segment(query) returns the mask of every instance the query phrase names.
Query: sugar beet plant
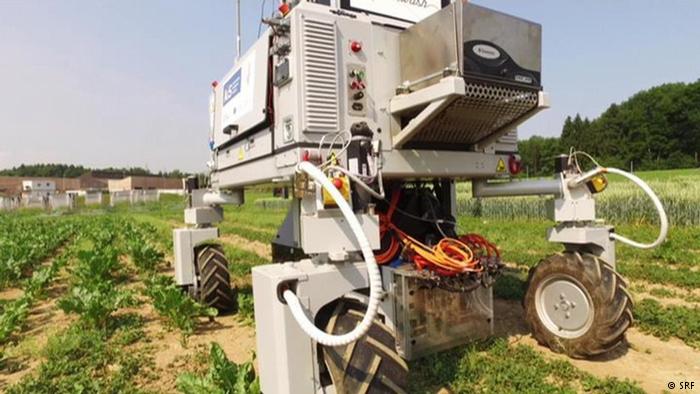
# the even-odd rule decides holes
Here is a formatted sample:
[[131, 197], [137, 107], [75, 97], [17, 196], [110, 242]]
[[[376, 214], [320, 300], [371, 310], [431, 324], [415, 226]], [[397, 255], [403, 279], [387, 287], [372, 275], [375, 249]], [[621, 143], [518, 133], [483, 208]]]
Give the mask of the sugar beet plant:
[[217, 309], [205, 307], [183, 293], [181, 289], [177, 287], [170, 277], [162, 275], [155, 275], [147, 280], [145, 291], [152, 301], [154, 307], [158, 312], [162, 316], [166, 319], [166, 323], [169, 327], [179, 329], [183, 336], [183, 341], [194, 332], [200, 316], [206, 316], [213, 317], [217, 315]]
[[124, 222], [122, 234], [126, 248], [134, 264], [140, 272], [147, 274], [156, 273], [159, 263], [164, 260], [164, 255], [155, 245], [156, 241], [155, 236], [158, 230], [149, 224], [130, 222]]
[[64, 266], [67, 260], [67, 256], [63, 255], [55, 258], [51, 265], [42, 268], [35, 271], [32, 277], [24, 282], [22, 296], [12, 301], [5, 305], [0, 316], [0, 344], [3, 344], [9, 340], [13, 334], [19, 330], [25, 322], [31, 307], [44, 293], [48, 285], [55, 276], [60, 268]]
[[120, 308], [135, 305], [135, 299], [132, 293], [121, 288], [116, 285], [115, 275], [119, 268], [119, 250], [115, 247], [116, 239], [115, 223], [111, 221], [102, 221], [100, 226], [93, 227], [92, 231], [86, 232], [88, 247], [78, 251], [75, 267], [71, 270], [72, 274], [72, 285], [68, 295], [59, 300], [59, 305], [65, 312], [78, 314], [83, 322], [94, 328], [106, 329], [112, 313]]
[[210, 365], [208, 373], [204, 376], [199, 376], [188, 373], [180, 375], [177, 380], [177, 386], [180, 391], [185, 394], [257, 394], [261, 393], [259, 381], [255, 374], [252, 361], [239, 365], [232, 362], [227, 358], [222, 348], [216, 343], [212, 343], [209, 358]]
[[76, 228], [73, 220], [59, 220], [51, 218], [27, 217], [18, 217], [7, 215], [0, 215], [0, 289], [11, 283], [30, 276], [35, 266], [49, 256], [72, 236]]
[[151, 224], [135, 222], [124, 222], [122, 234], [124, 243], [132, 261], [138, 270], [145, 283], [144, 294], [150, 298], [152, 304], [158, 313], [164, 318], [166, 325], [170, 328], [179, 330], [182, 335], [183, 344], [194, 331], [198, 323], [198, 318], [202, 316], [213, 317], [217, 315], [217, 310], [203, 306], [184, 293], [180, 288], [176, 286], [171, 277], [157, 274], [157, 268], [164, 258], [164, 254], [155, 245], [157, 241], [155, 237], [157, 231]]

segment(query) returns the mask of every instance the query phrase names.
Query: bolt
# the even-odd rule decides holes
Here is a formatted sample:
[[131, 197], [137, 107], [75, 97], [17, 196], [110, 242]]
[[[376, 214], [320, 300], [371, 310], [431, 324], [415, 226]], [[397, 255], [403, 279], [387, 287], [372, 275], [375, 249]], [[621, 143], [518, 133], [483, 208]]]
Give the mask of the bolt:
[[560, 299], [563, 300], [565, 300], [565, 296], [564, 293], [561, 293], [560, 295]]
[[570, 314], [568, 311], [565, 316], [567, 320], [568, 319], [569, 319], [571, 315]]
[[572, 301], [570, 304], [571, 304], [571, 307], [572, 309], [576, 307], [576, 303]]
[[559, 308], [557, 304], [555, 304], [554, 307], [555, 310], [558, 310]]

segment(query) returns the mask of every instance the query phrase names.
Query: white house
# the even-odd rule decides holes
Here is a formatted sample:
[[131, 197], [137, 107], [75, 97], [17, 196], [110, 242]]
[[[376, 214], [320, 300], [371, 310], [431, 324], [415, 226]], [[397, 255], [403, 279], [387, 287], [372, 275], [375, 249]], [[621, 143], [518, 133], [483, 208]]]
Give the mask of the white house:
[[22, 192], [35, 192], [54, 193], [56, 190], [56, 184], [54, 181], [40, 180], [22, 180]]

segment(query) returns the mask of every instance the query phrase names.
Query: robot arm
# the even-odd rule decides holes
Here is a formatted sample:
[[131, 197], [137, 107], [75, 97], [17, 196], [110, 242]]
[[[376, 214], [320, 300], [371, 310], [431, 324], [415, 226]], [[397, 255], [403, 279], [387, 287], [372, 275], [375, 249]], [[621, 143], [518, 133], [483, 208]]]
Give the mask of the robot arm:
[[[662, 244], [667, 237], [669, 224], [667, 215], [661, 202], [649, 185], [638, 177], [621, 169], [600, 166], [596, 164], [596, 168], [584, 173], [577, 171], [563, 171], [557, 179], [545, 180], [518, 181], [492, 184], [484, 181], [475, 181], [473, 191], [475, 197], [494, 197], [538, 195], [553, 195], [557, 197], [554, 215], [555, 220], [560, 223], [590, 222], [595, 220], [594, 200], [592, 198], [593, 193], [587, 185], [606, 173], [621, 175], [634, 183], [646, 193], [652, 201], [659, 215], [660, 225], [659, 235], [655, 241], [650, 243], [642, 243], [631, 240], [612, 231], [609, 235], [610, 239], [619, 241], [633, 247], [644, 249], [652, 249]], [[571, 160], [572, 156], [564, 156], [563, 159]]]

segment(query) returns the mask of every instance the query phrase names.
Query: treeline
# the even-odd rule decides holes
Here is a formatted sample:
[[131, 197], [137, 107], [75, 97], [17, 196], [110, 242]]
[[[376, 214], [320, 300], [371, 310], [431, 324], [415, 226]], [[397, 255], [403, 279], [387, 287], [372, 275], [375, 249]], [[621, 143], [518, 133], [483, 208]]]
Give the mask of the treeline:
[[5, 176], [44, 177], [72, 178], [76, 178], [86, 173], [94, 171], [119, 174], [125, 177], [130, 176], [156, 176], [170, 178], [182, 178], [187, 175], [178, 170], [166, 172], [152, 172], [147, 169], [139, 167], [117, 168], [111, 167], [100, 169], [94, 169], [78, 165], [58, 164], [50, 163], [48, 164], [42, 164], [22, 165], [8, 169], [0, 170], [0, 175]]
[[697, 167], [700, 148], [700, 80], [693, 83], [680, 83], [666, 84], [640, 92], [621, 104], [612, 104], [599, 118], [592, 120], [577, 115], [566, 119], [560, 137], [547, 138], [536, 136], [520, 142], [520, 152], [529, 175], [550, 175], [553, 171], [553, 157], [559, 154], [568, 152], [571, 146], [595, 156], [604, 165], [636, 170], [652, 170]]

